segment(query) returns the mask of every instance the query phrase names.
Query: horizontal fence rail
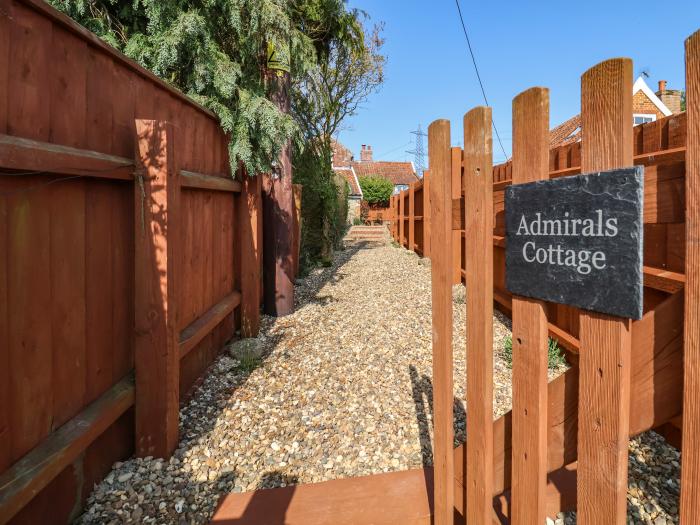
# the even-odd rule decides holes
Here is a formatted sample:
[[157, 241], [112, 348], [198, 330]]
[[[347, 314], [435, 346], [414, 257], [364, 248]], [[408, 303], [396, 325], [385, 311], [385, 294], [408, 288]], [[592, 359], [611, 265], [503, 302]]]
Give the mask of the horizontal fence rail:
[[[262, 287], [261, 273], [263, 236], [261, 178], [230, 172], [227, 138], [214, 115], [41, 0], [0, 0], [0, 171], [0, 341], [0, 522], [70, 522], [91, 490], [115, 462], [135, 453], [167, 457], [177, 444], [179, 404], [238, 329], [244, 337], [258, 334]], [[300, 190], [298, 186], [294, 219], [295, 273], [298, 269]]]

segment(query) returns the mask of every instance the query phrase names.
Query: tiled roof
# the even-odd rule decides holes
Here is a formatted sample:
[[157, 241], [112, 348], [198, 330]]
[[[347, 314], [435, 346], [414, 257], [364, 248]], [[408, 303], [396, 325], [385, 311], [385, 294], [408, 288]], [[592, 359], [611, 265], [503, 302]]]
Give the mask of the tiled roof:
[[353, 162], [352, 165], [356, 173], [357, 177], [372, 176], [377, 176], [385, 178], [389, 180], [395, 185], [408, 185], [418, 181], [413, 164], [409, 162], [369, 161], [363, 162]]
[[341, 143], [334, 139], [332, 142], [332, 162], [333, 166], [349, 166], [353, 160], [353, 155], [351, 151]]
[[362, 196], [362, 192], [358, 181], [354, 171], [352, 167], [339, 167], [335, 166], [337, 167], [333, 167], [333, 171], [343, 177], [348, 182], [350, 189], [349, 196]]
[[550, 130], [550, 147], [556, 147], [580, 141], [581, 123], [580, 115], [577, 115]]

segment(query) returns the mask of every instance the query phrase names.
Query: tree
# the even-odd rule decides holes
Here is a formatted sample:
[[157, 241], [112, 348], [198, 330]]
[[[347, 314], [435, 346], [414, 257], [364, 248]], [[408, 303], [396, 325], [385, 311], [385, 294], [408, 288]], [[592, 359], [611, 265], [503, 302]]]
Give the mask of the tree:
[[381, 37], [382, 25], [375, 25], [368, 31], [362, 27], [367, 18], [365, 13], [353, 10], [348, 12], [344, 31], [339, 33], [343, 37], [330, 39], [328, 47], [319, 53], [318, 64], [308, 69], [305, 75], [296, 78], [293, 87], [292, 112], [304, 138], [304, 149], [298, 148], [295, 154], [295, 180], [304, 185], [304, 203], [316, 203], [305, 210], [302, 252], [321, 254], [322, 259], [327, 259], [342, 238], [346, 217], [342, 216], [344, 193], [335, 181], [331, 163], [333, 138], [340, 130], [349, 117], [355, 115], [370, 95], [377, 91], [383, 82], [385, 58], [381, 53], [383, 42]]
[[[378, 53], [382, 43], [379, 26], [367, 35], [362, 22], [368, 17], [361, 11], [347, 8], [345, 0], [47, 0], [52, 4], [170, 84], [217, 114], [223, 129], [230, 135], [229, 150], [232, 174], [242, 162], [251, 175], [270, 172], [284, 145], [293, 140], [295, 179], [305, 185], [304, 211], [318, 212], [320, 227], [311, 221], [304, 220], [304, 232], [323, 227], [323, 243], [337, 243], [344, 220], [340, 220], [339, 191], [333, 180], [330, 158], [331, 138], [348, 116], [352, 115], [382, 81], [384, 58]], [[264, 72], [268, 43], [279, 49], [290, 48], [293, 112], [284, 115], [267, 97], [268, 89]], [[307, 243], [303, 250], [321, 252], [321, 248]]]
[[364, 200], [371, 205], [385, 205], [389, 200], [394, 190], [394, 186], [392, 182], [382, 177], [376, 176], [367, 176], [358, 178], [363, 195]]
[[[327, 52], [320, 57], [318, 66], [310, 68], [295, 84], [295, 96], [293, 100], [292, 110], [304, 136], [318, 155], [322, 157], [331, 152], [332, 137], [336, 135], [347, 118], [356, 114], [362, 103], [381, 86], [384, 76], [385, 57], [380, 53], [384, 41], [381, 37], [382, 25], [375, 25], [370, 32], [365, 34], [360, 26], [357, 35], [345, 41], [337, 39], [331, 41]], [[359, 16], [367, 17], [364, 13], [354, 11], [355, 23], [349, 25], [354, 33], [358, 28], [354, 24], [360, 24]]]
[[57, 7], [137, 62], [217, 114], [222, 127], [231, 136], [229, 150], [233, 173], [241, 161], [252, 175], [269, 171], [281, 148], [291, 138], [299, 140], [299, 127], [292, 117], [281, 112], [267, 99], [265, 80], [262, 73], [266, 58], [265, 51], [268, 41], [279, 48], [289, 45], [291, 50], [291, 75], [299, 79], [317, 65], [319, 56], [327, 53], [333, 40], [357, 38], [348, 28], [348, 14], [342, 0], [48, 0]]

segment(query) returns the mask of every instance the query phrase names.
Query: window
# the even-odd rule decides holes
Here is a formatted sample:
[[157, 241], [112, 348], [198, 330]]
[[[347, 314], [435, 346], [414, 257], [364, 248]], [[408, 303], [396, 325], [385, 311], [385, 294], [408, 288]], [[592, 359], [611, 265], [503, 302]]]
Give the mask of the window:
[[646, 123], [655, 121], [656, 119], [656, 115], [654, 114], [634, 114], [633, 117], [633, 124], [634, 126]]

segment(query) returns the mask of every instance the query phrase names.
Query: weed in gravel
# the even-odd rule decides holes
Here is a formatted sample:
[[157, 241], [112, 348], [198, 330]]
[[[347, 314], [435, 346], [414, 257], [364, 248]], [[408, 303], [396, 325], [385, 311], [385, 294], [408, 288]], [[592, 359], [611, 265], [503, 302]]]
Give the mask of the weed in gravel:
[[[548, 369], [556, 369], [566, 365], [566, 359], [561, 349], [558, 345], [558, 343], [555, 339], [549, 338], [548, 341]], [[505, 361], [508, 367], [512, 369], [512, 335], [507, 335], [504, 340], [504, 348], [502, 354]]]
[[248, 374], [249, 374], [261, 365], [262, 359], [256, 355], [252, 353], [243, 353], [238, 360], [238, 364], [237, 369]]

